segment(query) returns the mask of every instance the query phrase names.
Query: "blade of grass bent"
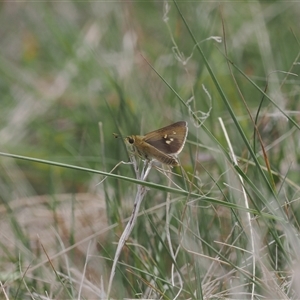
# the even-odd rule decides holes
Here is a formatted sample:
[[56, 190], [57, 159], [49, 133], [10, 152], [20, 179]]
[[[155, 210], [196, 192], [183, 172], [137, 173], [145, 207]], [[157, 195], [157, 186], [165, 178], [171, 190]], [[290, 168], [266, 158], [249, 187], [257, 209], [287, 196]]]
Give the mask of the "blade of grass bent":
[[211, 203], [222, 205], [229, 208], [238, 209], [260, 215], [267, 218], [283, 221], [282, 218], [265, 213], [262, 213], [254, 209], [248, 209], [242, 206], [238, 206], [238, 205], [213, 198], [201, 195], [184, 190], [174, 188], [150, 182], [136, 179], [102, 171], [67, 164], [40, 159], [8, 153], [0, 152], [0, 156], [3, 156], [18, 159], [30, 161], [54, 166], [66, 168], [98, 174], [117, 179], [122, 180], [141, 185], [146, 186], [158, 190], [180, 195], [182, 196], [195, 197], [194, 201], [197, 199]]

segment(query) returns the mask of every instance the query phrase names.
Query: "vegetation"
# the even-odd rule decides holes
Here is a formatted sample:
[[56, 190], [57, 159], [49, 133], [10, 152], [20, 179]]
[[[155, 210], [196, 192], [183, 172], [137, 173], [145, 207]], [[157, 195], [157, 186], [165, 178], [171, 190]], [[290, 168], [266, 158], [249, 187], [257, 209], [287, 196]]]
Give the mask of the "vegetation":
[[[270, 1], [220, 2], [209, 1], [179, 2], [148, 1], [99, 2], [1, 2], [1, 40], [0, 69], [1, 75], [0, 148], [0, 294], [2, 299], [105, 299], [117, 244], [131, 214], [139, 185], [147, 186], [148, 190], [132, 232], [121, 252], [110, 294], [112, 299], [132, 298], [141, 299], [242, 299], [298, 299], [300, 294], [299, 183], [299, 44], [298, 29], [300, 6], [295, 2]], [[184, 148], [179, 156], [181, 167], [168, 168], [159, 164], [152, 168], [145, 182], [138, 180], [132, 164], [119, 163], [130, 161], [123, 139], [114, 139], [113, 133], [123, 136], [146, 133], [180, 120], [189, 122], [189, 134]]]

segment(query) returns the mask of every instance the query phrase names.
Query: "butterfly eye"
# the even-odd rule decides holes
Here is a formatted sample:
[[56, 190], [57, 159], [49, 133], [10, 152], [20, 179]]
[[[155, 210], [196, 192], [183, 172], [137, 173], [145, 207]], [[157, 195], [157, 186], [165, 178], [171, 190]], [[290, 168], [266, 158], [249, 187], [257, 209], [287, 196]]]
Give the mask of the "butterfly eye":
[[127, 141], [131, 144], [135, 143], [134, 142], [134, 139], [133, 138], [129, 136], [128, 138], [127, 136]]

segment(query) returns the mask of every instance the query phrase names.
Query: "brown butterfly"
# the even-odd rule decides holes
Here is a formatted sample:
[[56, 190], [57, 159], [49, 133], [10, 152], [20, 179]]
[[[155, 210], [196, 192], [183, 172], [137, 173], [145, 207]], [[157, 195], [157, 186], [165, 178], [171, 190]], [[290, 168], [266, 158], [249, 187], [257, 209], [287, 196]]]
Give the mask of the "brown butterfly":
[[134, 135], [129, 136], [125, 138], [125, 141], [133, 153], [139, 156], [143, 159], [149, 160], [149, 161], [153, 159], [165, 164], [173, 166], [178, 166], [179, 164], [176, 157], [182, 150], [185, 144], [186, 138], [188, 133], [188, 129], [187, 122], [183, 121], [180, 121], [170, 125], [148, 133], [144, 136]]

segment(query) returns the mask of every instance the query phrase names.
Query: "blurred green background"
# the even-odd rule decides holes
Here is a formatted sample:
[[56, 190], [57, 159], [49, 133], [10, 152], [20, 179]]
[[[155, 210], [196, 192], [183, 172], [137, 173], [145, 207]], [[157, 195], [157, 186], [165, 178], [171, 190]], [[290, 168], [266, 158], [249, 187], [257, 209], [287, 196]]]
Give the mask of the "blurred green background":
[[[189, 124], [188, 140], [180, 158], [186, 171], [197, 176], [195, 184], [207, 195], [220, 199], [229, 192], [226, 187], [220, 194], [215, 182], [228, 182], [227, 166], [216, 141], [228, 149], [218, 118], [223, 119], [236, 155], [248, 159], [247, 150], [199, 52], [173, 2], [157, 1], [94, 1], [88, 2], [66, 1], [15, 2], [7, 1], [0, 4], [0, 96], [0, 152], [16, 154], [105, 171], [110, 171], [119, 161], [128, 161], [128, 154], [121, 139], [114, 139], [113, 133], [124, 135], [143, 134], [180, 120], [186, 120]], [[246, 75], [262, 89], [267, 91], [277, 105], [299, 124], [299, 31], [300, 3], [287, 1], [180, 1], [177, 5], [199, 44], [247, 137], [252, 142], [254, 127], [240, 93], [243, 95], [251, 116], [255, 118], [263, 95], [242, 73]], [[13, 225], [16, 239], [20, 239], [17, 223], [22, 219], [17, 215], [7, 215], [14, 200], [20, 200], [19, 208], [28, 205], [25, 199], [38, 196], [51, 196], [40, 201], [50, 211], [56, 211], [55, 194], [97, 194], [106, 204], [100, 219], [105, 221], [94, 232], [108, 225], [118, 223], [117, 236], [122, 232], [121, 220], [130, 214], [136, 186], [109, 178], [101, 185], [97, 185], [104, 177], [86, 172], [0, 157], [0, 193], [2, 218], [7, 217]], [[268, 99], [263, 100], [258, 123], [272, 169], [294, 183], [286, 187], [274, 176], [279, 191], [283, 193], [281, 201], [297, 199], [299, 180], [299, 133]], [[213, 219], [214, 210], [198, 209], [199, 230], [209, 242], [226, 235], [233, 225], [233, 220], [221, 226], [223, 216]], [[151, 239], [144, 231], [142, 218], [133, 236], [146, 248]], [[149, 208], [165, 199], [161, 192], [152, 191], [144, 208]], [[121, 165], [113, 173], [134, 177], [131, 166]], [[152, 171], [149, 181], [167, 184], [164, 176]], [[31, 210], [24, 218], [29, 222], [43, 217]], [[255, 170], [249, 170], [253, 184], [259, 186], [261, 181]], [[192, 110], [205, 124], [199, 127], [191, 115]], [[149, 253], [156, 253], [161, 241], [155, 240]], [[16, 261], [21, 247], [16, 246], [14, 259], [5, 258], [1, 261]], [[151, 217], [145, 224], [160, 223], [160, 216]], [[127, 284], [127, 293], [119, 291], [118, 297], [133, 296]], [[226, 56], [241, 72], [234, 68], [231, 75]], [[165, 252], [160, 258], [167, 270], [172, 262], [164, 261]], [[193, 261], [194, 257], [183, 254], [180, 259]], [[110, 244], [106, 250], [112, 258], [114, 250]], [[179, 100], [174, 91], [186, 102], [186, 106]], [[3, 265], [0, 276], [9, 269]], [[32, 285], [40, 292], [41, 288], [33, 281]], [[298, 221], [299, 216], [296, 208], [293, 214]], [[110, 274], [105, 268], [99, 274]], [[88, 224], [100, 221], [96, 217]], [[67, 241], [72, 246], [72, 234]], [[200, 249], [211, 253], [209, 247]], [[207, 225], [214, 229], [208, 233]], [[53, 224], [60, 224], [54, 217]], [[164, 233], [164, 227], [157, 227]]]
[[[216, 117], [222, 117], [226, 120], [228, 115], [198, 53], [173, 3], [152, 1], [118, 2], [70, 2], [2, 2], [1, 7], [1, 55], [0, 59], [1, 81], [0, 85], [1, 93], [1, 151], [8, 152], [100, 169], [110, 170], [118, 161], [128, 159], [122, 143], [112, 138], [112, 133], [121, 131], [123, 135], [144, 133], [182, 119], [189, 121], [188, 111], [180, 103], [174, 94], [151, 68], [147, 62], [151, 64], [179, 94], [186, 101], [194, 95], [193, 110], [205, 112], [212, 106], [211, 114], [205, 124], [213, 133], [217, 131]], [[244, 111], [230, 75], [224, 55], [224, 44], [207, 39], [212, 36], [223, 37], [221, 17], [224, 19], [229, 58], [262, 88], [266, 85], [265, 79], [269, 76], [269, 92], [278, 90], [278, 79], [285, 76], [278, 73], [269, 74], [277, 70], [289, 71], [300, 49], [295, 36], [297, 30], [299, 7], [297, 3], [275, 1], [267, 2], [230, 2], [224, 3], [195, 1], [197, 2], [179, 2], [179, 6], [216, 75], [237, 113], [243, 115]], [[42, 165], [17, 162], [23, 166], [26, 177], [37, 193], [49, 193], [55, 176], [48, 177], [49, 172], [58, 172], [62, 191], [82, 191], [87, 189], [88, 174], [74, 174], [73, 170], [48, 168]], [[262, 95], [240, 75], [237, 80], [250, 108], [256, 109]], [[291, 96], [288, 103], [291, 109], [298, 110], [298, 96], [294, 89], [297, 78], [292, 76], [282, 89]], [[174, 41], [185, 58], [191, 56], [186, 65], [176, 59]], [[99, 121], [103, 124], [103, 145], [100, 145]], [[204, 84], [212, 98], [212, 104], [202, 89]], [[191, 126], [189, 139], [193, 139], [195, 129]], [[286, 105], [280, 96], [278, 105]], [[105, 150], [105, 160], [101, 148]], [[197, 131], [202, 134], [201, 128]]]

